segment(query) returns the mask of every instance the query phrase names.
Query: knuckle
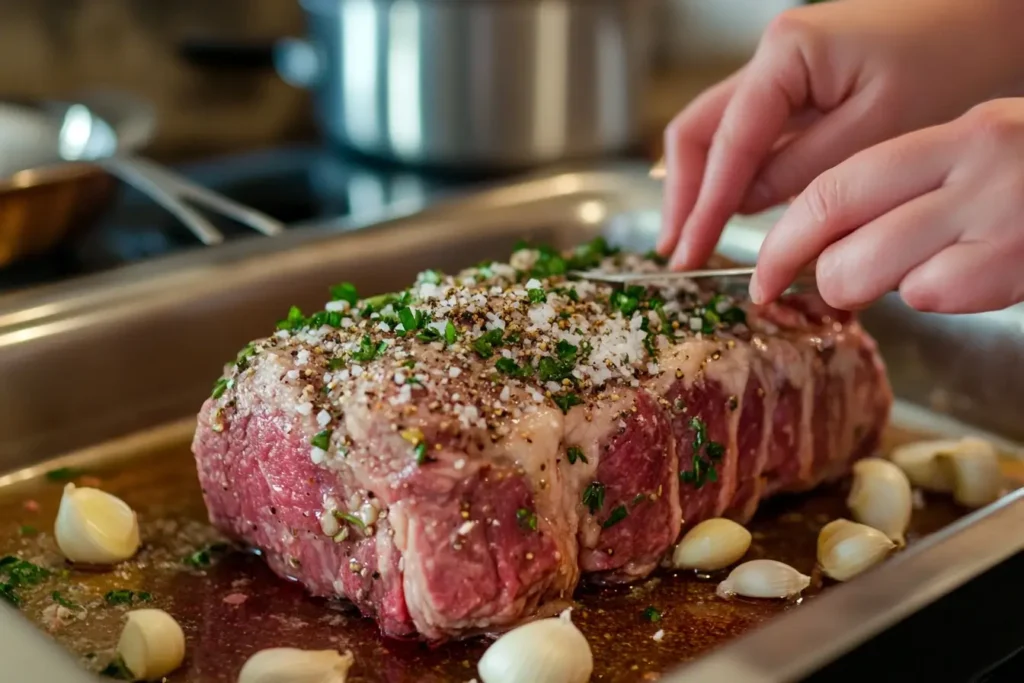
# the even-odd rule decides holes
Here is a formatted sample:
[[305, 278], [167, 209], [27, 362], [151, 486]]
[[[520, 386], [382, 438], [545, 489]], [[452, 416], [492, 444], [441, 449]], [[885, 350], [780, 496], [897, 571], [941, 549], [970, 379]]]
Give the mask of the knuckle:
[[1010, 111], [999, 102], [986, 102], [971, 109], [963, 118], [969, 134], [985, 143], [1002, 145], [1009, 139], [1017, 135], [1020, 128], [1020, 122], [1014, 117]]
[[834, 175], [830, 173], [826, 173], [814, 180], [807, 188], [802, 196], [804, 205], [809, 216], [816, 224], [823, 225], [828, 223], [838, 210], [840, 203], [841, 192], [839, 184]]
[[798, 40], [809, 33], [811, 29], [804, 10], [799, 8], [784, 11], [776, 15], [765, 28], [762, 39], [762, 44], [770, 45]]

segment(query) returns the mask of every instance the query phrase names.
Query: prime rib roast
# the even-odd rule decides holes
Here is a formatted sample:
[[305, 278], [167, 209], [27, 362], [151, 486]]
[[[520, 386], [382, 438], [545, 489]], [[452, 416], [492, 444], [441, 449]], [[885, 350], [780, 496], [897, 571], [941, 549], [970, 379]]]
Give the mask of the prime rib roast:
[[766, 495], [806, 490], [847, 473], [853, 461], [875, 451], [891, 405], [891, 391], [875, 344], [851, 315], [831, 310], [813, 295], [793, 295], [761, 308], [689, 281], [669, 287], [624, 287], [574, 280], [566, 272], [580, 268], [658, 271], [657, 259], [615, 252], [600, 240], [568, 252], [522, 247], [505, 263], [488, 263], [450, 276], [427, 270], [407, 291], [360, 300], [348, 283], [334, 287], [326, 309], [308, 317], [293, 307], [274, 335], [247, 345], [221, 377], [199, 415], [193, 449], [212, 524], [241, 543], [260, 549], [275, 573], [300, 581], [312, 594], [350, 599], [389, 636], [441, 640], [502, 629], [564, 608], [583, 575], [597, 582], [631, 582], [654, 572], [687, 527], [716, 515], [747, 521]]

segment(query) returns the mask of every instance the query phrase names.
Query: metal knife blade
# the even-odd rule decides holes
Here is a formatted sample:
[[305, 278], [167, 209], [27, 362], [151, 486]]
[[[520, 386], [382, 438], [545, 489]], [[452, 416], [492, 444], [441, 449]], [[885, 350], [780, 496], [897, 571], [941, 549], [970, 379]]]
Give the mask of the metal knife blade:
[[573, 271], [569, 274], [585, 279], [603, 282], [620, 284], [648, 282], [653, 283], [666, 283], [678, 280], [688, 280], [702, 278], [749, 278], [754, 272], [754, 267], [735, 267], [729, 268], [696, 270], [682, 272], [668, 271], [652, 273], [610, 273], [599, 271]]
[[[664, 285], [683, 280], [706, 279], [715, 278], [721, 280], [728, 290], [745, 291], [747, 282], [754, 271], [755, 267], [734, 267], [732, 268], [708, 269], [679, 272], [667, 271], [652, 273], [611, 273], [593, 270], [585, 271], [570, 271], [570, 275], [593, 281], [615, 284], [637, 284]], [[815, 278], [812, 271], [798, 277], [785, 293], [813, 290], [817, 289]]]

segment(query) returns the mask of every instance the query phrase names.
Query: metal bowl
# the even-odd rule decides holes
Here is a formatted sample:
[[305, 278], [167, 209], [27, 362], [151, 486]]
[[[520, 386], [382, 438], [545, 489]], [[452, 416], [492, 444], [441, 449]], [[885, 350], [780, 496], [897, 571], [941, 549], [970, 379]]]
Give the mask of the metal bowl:
[[98, 217], [112, 202], [116, 195], [117, 181], [96, 166], [85, 163], [69, 163], [21, 171], [0, 180], [0, 268], [24, 257], [47, 252], [65, 239], [93, 224]]
[[[102, 93], [75, 105], [99, 110], [117, 124], [106, 138], [93, 131], [74, 131], [78, 135], [62, 136], [62, 127], [70, 104], [58, 102], [0, 102], [0, 268], [28, 256], [45, 253], [70, 236], [89, 227], [116, 198], [118, 182], [98, 166], [90, 163], [61, 161], [70, 153], [92, 153], [97, 145], [109, 147], [111, 151], [129, 151], [145, 145], [153, 134], [153, 112], [147, 105], [119, 93]], [[69, 138], [79, 143], [76, 150], [63, 149]]]

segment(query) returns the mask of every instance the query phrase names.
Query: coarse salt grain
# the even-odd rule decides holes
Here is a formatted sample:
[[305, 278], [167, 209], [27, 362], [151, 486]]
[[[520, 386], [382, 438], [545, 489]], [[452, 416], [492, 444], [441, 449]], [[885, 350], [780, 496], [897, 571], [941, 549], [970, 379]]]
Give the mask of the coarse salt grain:
[[476, 524], [476, 522], [472, 520], [468, 520], [461, 524], [457, 532], [460, 535], [464, 536], [468, 534], [473, 528]]
[[396, 371], [393, 377], [396, 384], [400, 385], [405, 384], [406, 380], [405, 374], [400, 371]]
[[331, 422], [331, 417], [329, 413], [325, 410], [321, 410], [317, 415], [317, 422], [320, 427], [324, 427]]
[[652, 637], [653, 640], [657, 642], [661, 642], [666, 634], [662, 628], [656, 632]]
[[308, 402], [304, 402], [296, 405], [295, 410], [299, 415], [307, 416], [311, 414], [313, 409], [312, 403]]
[[460, 458], [454, 461], [453, 465], [456, 470], [461, 470], [465, 468], [466, 462], [465, 458]]
[[323, 463], [326, 458], [326, 451], [318, 447], [315, 446], [311, 448], [310, 457], [313, 463], [318, 465]]
[[309, 351], [305, 349], [300, 349], [295, 358], [296, 365], [304, 365], [308, 362], [310, 355]]
[[293, 369], [294, 370], [289, 370], [286, 374], [287, 379], [291, 380], [295, 380], [299, 378], [299, 373], [298, 371]]
[[329, 312], [340, 312], [347, 311], [349, 307], [349, 302], [342, 300], [335, 301], [330, 301], [325, 304], [325, 310]]
[[451, 378], [456, 378], [461, 374], [462, 370], [459, 367], [453, 366], [448, 369], [448, 376]]

